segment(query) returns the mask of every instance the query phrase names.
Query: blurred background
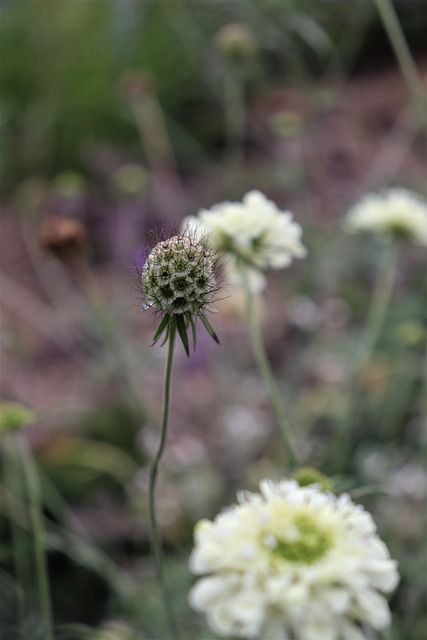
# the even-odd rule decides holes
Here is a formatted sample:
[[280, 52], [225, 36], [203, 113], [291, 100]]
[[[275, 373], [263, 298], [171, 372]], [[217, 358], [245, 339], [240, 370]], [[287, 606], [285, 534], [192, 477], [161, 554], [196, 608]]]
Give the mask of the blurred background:
[[[2, 0], [1, 11], [0, 127], [1, 131], [1, 401], [25, 406], [33, 412], [21, 434], [2, 434], [2, 490], [0, 559], [1, 631], [4, 640], [37, 640], [44, 637], [37, 602], [31, 523], [25, 513], [26, 495], [22, 453], [34, 459], [38, 474], [57, 639], [130, 640], [165, 638], [167, 633], [149, 545], [147, 505], [148, 469], [159, 435], [165, 349], [150, 346], [157, 320], [148, 312], [142, 313], [137, 271], [152, 229], [174, 229], [184, 217], [223, 200], [239, 200], [250, 189], [259, 189], [302, 224], [309, 257], [269, 276], [269, 286], [259, 307], [267, 347], [303, 462], [333, 476], [337, 491], [347, 490], [370, 510], [402, 573], [401, 584], [391, 602], [395, 622], [384, 638], [420, 640], [426, 633], [424, 523], [427, 483], [424, 465], [423, 413], [425, 321], [425, 258], [422, 249], [401, 245], [393, 298], [379, 344], [362, 380], [363, 398], [352, 422], [351, 457], [328, 456], [346, 406], [353, 350], [364, 322], [380, 253], [376, 241], [342, 233], [342, 218], [349, 207], [364, 193], [395, 185], [426, 193], [425, 134], [416, 116], [404, 79], [372, 0], [91, 0]], [[224, 293], [212, 321], [223, 345], [219, 348], [202, 331], [197, 352], [188, 359], [178, 345], [169, 436], [159, 478], [158, 507], [170, 581], [186, 639], [216, 638], [188, 608], [185, 596], [192, 581], [186, 566], [196, 520], [214, 516], [242, 488], [255, 489], [261, 477], [279, 478], [293, 472], [281, 455], [278, 432], [265, 389], [251, 354], [240, 295]], [[423, 0], [396, 0], [394, 5], [422, 79], [427, 71], [427, 14]]]

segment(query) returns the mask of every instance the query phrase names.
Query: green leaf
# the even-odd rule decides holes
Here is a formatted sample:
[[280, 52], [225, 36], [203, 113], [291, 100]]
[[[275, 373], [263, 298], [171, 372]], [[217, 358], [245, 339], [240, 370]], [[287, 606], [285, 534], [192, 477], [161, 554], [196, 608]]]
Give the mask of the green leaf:
[[221, 344], [213, 328], [205, 315], [201, 313], [200, 318], [202, 322], [209, 334], [214, 340], [217, 344]]
[[161, 336], [166, 328], [167, 328], [170, 318], [168, 314], [163, 317], [163, 318], [158, 327], [153, 338], [152, 346], [154, 346]]
[[162, 348], [169, 338], [171, 334], [171, 326], [173, 323], [173, 321], [170, 317], [170, 322], [168, 323], [165, 335], [163, 340], [160, 345]]
[[176, 323], [179, 334], [183, 345], [188, 358], [190, 354], [189, 343], [186, 325], [185, 320], [183, 315], [176, 315]]
[[197, 341], [197, 330], [195, 321], [193, 316], [190, 317], [191, 330], [192, 328], [193, 347], [194, 351], [196, 351]]

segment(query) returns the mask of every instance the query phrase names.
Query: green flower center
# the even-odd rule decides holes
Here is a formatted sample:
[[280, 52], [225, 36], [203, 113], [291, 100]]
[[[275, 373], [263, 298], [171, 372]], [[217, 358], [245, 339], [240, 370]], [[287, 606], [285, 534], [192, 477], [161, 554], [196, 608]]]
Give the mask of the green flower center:
[[274, 557], [278, 559], [282, 559], [290, 562], [311, 564], [323, 557], [332, 545], [332, 538], [331, 534], [320, 527], [311, 517], [306, 514], [297, 514], [293, 521], [292, 533], [282, 537], [277, 536], [273, 536], [268, 545]]
[[397, 222], [397, 221], [390, 224], [389, 231], [393, 238], [398, 239], [406, 240], [411, 238], [411, 232], [407, 225], [403, 222]]

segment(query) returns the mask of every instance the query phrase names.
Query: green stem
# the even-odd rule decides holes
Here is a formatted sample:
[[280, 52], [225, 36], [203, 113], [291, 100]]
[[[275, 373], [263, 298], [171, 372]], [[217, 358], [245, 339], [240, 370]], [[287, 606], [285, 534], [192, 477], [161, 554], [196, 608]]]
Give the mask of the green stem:
[[295, 465], [299, 462], [294, 448], [292, 435], [289, 422], [287, 418], [282, 404], [282, 400], [273, 375], [268, 359], [263, 342], [261, 328], [256, 316], [254, 305], [254, 295], [250, 288], [248, 282], [246, 282], [246, 307], [251, 345], [273, 407], [277, 421], [279, 425], [288, 458], [290, 464]]
[[360, 338], [356, 358], [356, 362], [355, 375], [358, 381], [361, 373], [369, 363], [376, 345], [383, 326], [392, 293], [395, 276], [397, 259], [397, 252], [395, 242], [391, 241], [383, 249], [379, 266], [374, 290], [367, 316], [365, 328]]
[[410, 92], [421, 123], [425, 127], [427, 127], [426, 108], [426, 103], [424, 91], [419, 76], [418, 72], [391, 0], [375, 0], [376, 7], [395, 53], [397, 59], [408, 86]]
[[[360, 401], [361, 385], [361, 377], [369, 365], [383, 327], [392, 293], [397, 261], [397, 252], [395, 243], [392, 241], [384, 246], [380, 260], [375, 284], [364, 328], [359, 339], [354, 358], [354, 367], [349, 383], [350, 399], [347, 414], [339, 428], [334, 445], [331, 449], [330, 464], [335, 472], [340, 472], [345, 468], [352, 439], [352, 428], [357, 414]], [[334, 460], [339, 460], [338, 469]]]
[[79, 284], [88, 304], [91, 313], [94, 320], [98, 325], [100, 330], [100, 336], [106, 349], [111, 352], [114, 356], [119, 379], [122, 380], [124, 391], [128, 397], [130, 409], [139, 422], [144, 413], [139, 398], [139, 390], [136, 389], [134, 378], [130, 369], [130, 365], [123, 348], [120, 329], [113, 321], [100, 294], [96, 281], [85, 260], [79, 257], [73, 263], [74, 271], [78, 279]]
[[246, 110], [243, 81], [237, 72], [231, 76], [228, 73], [224, 79], [224, 104], [225, 134], [227, 147], [226, 154], [226, 163], [228, 166], [228, 170], [227, 174], [232, 181], [231, 184], [235, 184], [236, 178], [241, 176], [243, 161], [243, 152], [246, 123]]
[[[19, 587], [18, 601], [19, 621], [19, 636], [20, 640], [25, 640], [25, 633], [24, 624], [25, 614], [34, 607], [31, 597], [31, 565], [27, 562], [27, 558], [26, 532], [17, 523], [14, 517], [9, 512], [9, 518], [11, 530], [12, 548], [16, 577]], [[4, 461], [3, 467], [5, 479], [9, 487], [15, 487], [20, 496], [24, 494], [22, 483], [22, 475], [16, 463], [16, 436], [10, 439], [6, 437], [4, 444], [7, 455]], [[6, 498], [4, 486], [2, 487], [1, 494], [2, 501], [6, 504]], [[23, 518], [27, 517], [26, 510]]]
[[35, 463], [27, 444], [24, 438], [19, 433], [17, 436], [17, 445], [23, 468], [30, 506], [30, 521], [31, 519], [33, 545], [40, 610], [44, 621], [45, 628], [44, 636], [45, 640], [53, 640], [53, 623], [51, 607], [51, 599], [47, 565], [44, 544], [44, 531], [40, 497], [40, 490]]
[[164, 576], [163, 568], [164, 562], [162, 546], [158, 530], [155, 502], [155, 488], [159, 464], [162, 456], [166, 440], [169, 413], [172, 372], [176, 334], [176, 324], [171, 322], [168, 345], [168, 353], [165, 374], [165, 381], [163, 403], [163, 410], [160, 440], [157, 451], [151, 465], [149, 479], [149, 508], [152, 539], [152, 547], [158, 576], [170, 629], [172, 637], [179, 638], [179, 633], [172, 606], [172, 600]]

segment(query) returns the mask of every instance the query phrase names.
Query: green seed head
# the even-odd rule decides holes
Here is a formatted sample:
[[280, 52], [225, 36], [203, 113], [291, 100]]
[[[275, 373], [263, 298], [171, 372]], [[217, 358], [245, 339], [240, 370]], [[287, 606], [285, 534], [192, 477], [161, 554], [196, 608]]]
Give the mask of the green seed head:
[[216, 288], [216, 281], [214, 271], [214, 262], [211, 254], [202, 243], [188, 236], [174, 236], [169, 239], [158, 243], [149, 255], [141, 273], [141, 281], [146, 305], [171, 316], [199, 314], [202, 309], [208, 305]]

